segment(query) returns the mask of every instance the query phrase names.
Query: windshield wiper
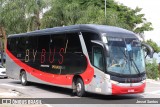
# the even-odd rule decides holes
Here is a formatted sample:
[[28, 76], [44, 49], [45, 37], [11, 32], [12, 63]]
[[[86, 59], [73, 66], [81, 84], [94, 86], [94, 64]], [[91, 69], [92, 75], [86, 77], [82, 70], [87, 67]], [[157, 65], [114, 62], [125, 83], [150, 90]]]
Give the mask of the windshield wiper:
[[130, 58], [137, 70], [135, 71], [139, 71], [138, 72], [140, 76], [140, 71], [138, 67], [133, 59], [134, 58]]
[[[138, 73], [140, 76], [140, 71], [138, 67], [133, 59], [133, 57], [132, 59], [130, 54], [129, 53], [129, 58], [132, 63], [133, 61], [133, 63], [137, 70], [135, 70], [139, 72]], [[122, 50], [120, 49], [122, 48], [119, 48], [121, 52], [122, 52], [126, 59], [128, 59], [124, 51]]]

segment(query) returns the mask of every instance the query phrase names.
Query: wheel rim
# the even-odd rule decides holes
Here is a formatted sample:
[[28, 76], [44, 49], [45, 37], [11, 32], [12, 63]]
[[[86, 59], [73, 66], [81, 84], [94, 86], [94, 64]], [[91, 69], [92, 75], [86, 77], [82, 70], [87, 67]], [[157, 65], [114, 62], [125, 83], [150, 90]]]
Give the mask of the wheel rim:
[[80, 83], [79, 82], [76, 86], [77, 91], [78, 93], [81, 92], [82, 87]]
[[24, 82], [25, 84], [26, 78], [25, 80], [25, 75], [23, 74], [21, 79], [23, 84]]

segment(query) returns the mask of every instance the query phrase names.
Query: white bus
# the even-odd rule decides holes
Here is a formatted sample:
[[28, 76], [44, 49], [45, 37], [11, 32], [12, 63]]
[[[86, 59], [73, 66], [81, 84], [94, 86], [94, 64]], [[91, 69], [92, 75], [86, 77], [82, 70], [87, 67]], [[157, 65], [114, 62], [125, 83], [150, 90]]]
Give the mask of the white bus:
[[146, 81], [145, 83], [146, 77], [145, 67], [144, 46], [148, 51], [148, 55], [153, 56], [153, 49], [146, 44], [140, 42], [137, 36], [132, 32], [121, 28], [110, 26], [103, 25], [85, 24], [76, 25], [61, 27], [50, 28], [26, 33], [10, 35], [7, 39], [7, 47], [6, 51], [7, 55], [7, 60], [6, 64], [7, 68], [7, 73], [8, 77], [16, 79], [20, 79], [22, 85], [26, 85], [30, 82], [35, 82], [68, 88], [71, 88], [79, 97], [83, 96], [85, 92], [89, 92], [101, 94], [106, 95], [129, 94], [141, 93], [144, 92]]

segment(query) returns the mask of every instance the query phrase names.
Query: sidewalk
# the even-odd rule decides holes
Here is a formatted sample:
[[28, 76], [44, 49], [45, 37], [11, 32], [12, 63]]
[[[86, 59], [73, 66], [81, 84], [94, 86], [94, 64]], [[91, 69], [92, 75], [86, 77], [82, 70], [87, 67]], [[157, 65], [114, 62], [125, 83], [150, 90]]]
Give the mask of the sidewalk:
[[[14, 90], [9, 90], [0, 88], [0, 101], [1, 99], [0, 103], [4, 97], [4, 99], [7, 98], [7, 99], [10, 98], [28, 98], [30, 97], [23, 96], [22, 93], [17, 92]], [[24, 105], [16, 104], [0, 104], [0, 107], [49, 107], [47, 105], [43, 105], [37, 104], [33, 105], [35, 104], [28, 104]]]
[[146, 82], [147, 82], [160, 85], [160, 80], [147, 79]]
[[10, 90], [4, 89], [1, 88], [0, 91], [0, 98], [11, 98], [16, 97], [20, 95], [18, 92]]

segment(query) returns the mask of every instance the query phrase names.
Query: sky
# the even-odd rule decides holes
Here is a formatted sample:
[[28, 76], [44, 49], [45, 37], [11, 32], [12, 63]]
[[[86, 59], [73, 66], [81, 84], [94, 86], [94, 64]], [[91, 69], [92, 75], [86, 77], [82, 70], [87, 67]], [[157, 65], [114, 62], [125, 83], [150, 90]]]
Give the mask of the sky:
[[[150, 31], [148, 31], [144, 32], [145, 38], [145, 40], [152, 39], [154, 41], [160, 46], [160, 0], [113, 0], [119, 3], [121, 3], [128, 7], [133, 8], [131, 9], [135, 9], [137, 7], [142, 8], [141, 14], [142, 13], [146, 15], [144, 16], [147, 20], [147, 21], [152, 23], [152, 26], [154, 30]], [[154, 54], [154, 58], [156, 58], [158, 63], [160, 63], [160, 54], [158, 55], [159, 54]]]
[[119, 3], [121, 3], [125, 5], [126, 6], [130, 7], [130, 8], [134, 9], [138, 6], [139, 8], [143, 8], [142, 9], [141, 13], [145, 14], [145, 18], [148, 19], [146, 20], [152, 23], [152, 27], [155, 29], [152, 31], [147, 31], [144, 33], [146, 41], [148, 39], [152, 39], [154, 41], [160, 46], [160, 13], [159, 15], [160, 11], [159, 13], [160, 9], [160, 0], [114, 0], [117, 1]]

